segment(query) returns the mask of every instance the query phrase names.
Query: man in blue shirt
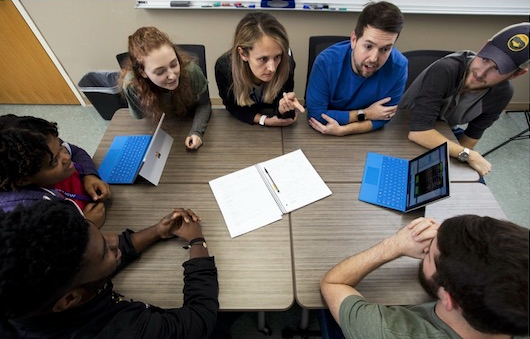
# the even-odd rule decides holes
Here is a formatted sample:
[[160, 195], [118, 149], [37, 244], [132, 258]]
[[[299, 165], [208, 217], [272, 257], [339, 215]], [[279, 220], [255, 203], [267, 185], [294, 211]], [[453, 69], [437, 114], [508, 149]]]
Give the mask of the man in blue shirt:
[[341, 136], [367, 132], [381, 128], [395, 115], [398, 104], [404, 91], [407, 78], [407, 60], [394, 46], [404, 23], [404, 17], [398, 7], [385, 1], [368, 4], [361, 13], [355, 29], [349, 41], [335, 44], [320, 53], [315, 60], [308, 83], [306, 104], [308, 111], [309, 125], [321, 133]]

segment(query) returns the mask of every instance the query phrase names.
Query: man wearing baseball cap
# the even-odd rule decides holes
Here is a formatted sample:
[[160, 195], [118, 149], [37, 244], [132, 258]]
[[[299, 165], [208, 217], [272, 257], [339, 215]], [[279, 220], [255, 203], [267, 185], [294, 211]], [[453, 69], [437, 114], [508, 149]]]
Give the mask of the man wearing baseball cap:
[[[478, 53], [466, 50], [453, 53], [433, 63], [417, 77], [405, 93], [399, 105], [399, 109], [410, 110], [410, 124], [409, 139], [424, 147], [431, 149], [447, 141], [449, 145], [450, 155], [462, 162], [466, 162], [482, 176], [491, 172], [491, 164], [479, 153], [473, 149], [485, 130], [492, 125], [511, 100], [514, 90], [509, 81], [528, 72], [530, 23], [524, 22], [506, 27], [493, 36]], [[436, 120], [445, 120], [452, 128], [460, 143], [451, 142], [434, 128]], [[462, 130], [457, 126], [467, 124], [466, 130]]]

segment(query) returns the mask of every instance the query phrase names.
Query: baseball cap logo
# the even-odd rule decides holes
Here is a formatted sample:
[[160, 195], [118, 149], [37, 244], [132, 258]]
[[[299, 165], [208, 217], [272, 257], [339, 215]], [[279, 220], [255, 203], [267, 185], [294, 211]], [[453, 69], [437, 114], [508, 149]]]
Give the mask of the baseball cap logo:
[[529, 38], [527, 35], [523, 34], [516, 34], [509, 39], [507, 43], [507, 47], [512, 51], [514, 52], [518, 52], [523, 50], [527, 47], [529, 42]]

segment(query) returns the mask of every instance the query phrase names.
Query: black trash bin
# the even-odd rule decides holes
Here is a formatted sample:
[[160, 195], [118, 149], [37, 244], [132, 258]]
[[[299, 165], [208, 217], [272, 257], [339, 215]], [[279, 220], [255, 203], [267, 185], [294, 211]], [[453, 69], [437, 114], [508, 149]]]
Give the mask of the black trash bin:
[[97, 72], [89, 72], [85, 74], [79, 82], [78, 85], [80, 89], [86, 96], [100, 114], [105, 120], [111, 120], [116, 110], [128, 107], [126, 100], [122, 98], [118, 84], [119, 72], [113, 71], [99, 71]]

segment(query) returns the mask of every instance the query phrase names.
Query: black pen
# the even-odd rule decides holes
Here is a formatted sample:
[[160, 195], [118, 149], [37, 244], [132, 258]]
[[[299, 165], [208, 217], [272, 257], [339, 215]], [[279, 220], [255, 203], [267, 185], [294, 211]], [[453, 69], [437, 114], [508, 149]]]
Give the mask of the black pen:
[[271, 181], [274, 189], [279, 193], [280, 192], [278, 188], [268, 171], [264, 166], [264, 169], [266, 173]]

